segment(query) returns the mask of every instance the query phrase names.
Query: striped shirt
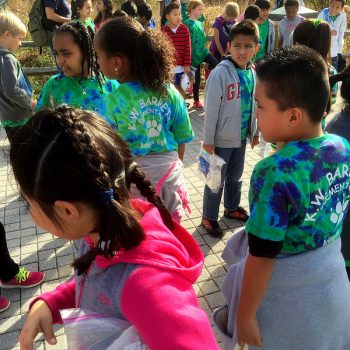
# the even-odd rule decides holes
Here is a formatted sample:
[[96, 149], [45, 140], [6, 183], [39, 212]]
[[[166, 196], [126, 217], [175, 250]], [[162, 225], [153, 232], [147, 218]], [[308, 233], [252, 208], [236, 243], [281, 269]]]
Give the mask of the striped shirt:
[[175, 34], [168, 24], [164, 26], [163, 30], [169, 38], [173, 44], [175, 48], [176, 52], [176, 66], [191, 66], [191, 42], [189, 30], [183, 23], [180, 23]]

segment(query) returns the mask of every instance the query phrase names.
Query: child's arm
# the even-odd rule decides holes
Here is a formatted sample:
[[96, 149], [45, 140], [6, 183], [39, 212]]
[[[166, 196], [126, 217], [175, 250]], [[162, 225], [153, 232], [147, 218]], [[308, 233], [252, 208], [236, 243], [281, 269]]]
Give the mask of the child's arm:
[[278, 48], [282, 48], [283, 44], [283, 37], [281, 31], [281, 25], [280, 23], [282, 22], [279, 22], [278, 27], [279, 28], [278, 31]]
[[124, 315], [136, 328], [150, 349], [155, 350], [201, 350], [206, 349], [215, 350], [219, 349], [208, 319], [204, 311], [200, 309], [196, 295], [192, 286], [191, 282], [176, 272], [161, 270], [154, 267], [140, 267], [131, 274], [124, 286], [121, 298], [121, 308]]
[[183, 161], [184, 156], [185, 152], [185, 144], [183, 143], [184, 144], [179, 144], [178, 147], [178, 155], [180, 160]]
[[189, 30], [185, 25], [184, 30], [186, 31], [185, 42], [186, 43], [184, 49], [184, 65], [185, 73], [188, 74], [190, 73], [191, 59], [191, 39]]
[[17, 66], [17, 62], [10, 58], [4, 57], [3, 62], [1, 78], [1, 84], [3, 88], [3, 92], [8, 99], [15, 104], [25, 109], [31, 109], [31, 99], [24, 90], [19, 87], [17, 75], [18, 68]]
[[54, 323], [60, 323], [62, 322], [59, 310], [67, 308], [71, 308], [75, 307], [75, 279], [59, 285], [54, 291], [42, 294], [42, 295], [34, 299], [30, 305], [30, 309], [20, 335], [20, 344], [22, 350], [32, 350], [35, 337], [36, 337], [39, 332], [43, 332], [47, 342], [52, 345], [56, 344], [56, 340], [53, 332], [52, 325]]
[[214, 38], [215, 44], [222, 57], [225, 56], [225, 53], [221, 45], [219, 38], [219, 30], [216, 28], [214, 28]]
[[214, 70], [210, 75], [206, 83], [205, 90], [205, 114], [203, 136], [203, 147], [208, 153], [212, 153], [215, 148], [214, 145], [215, 132], [218, 119], [220, 111], [221, 103], [223, 96], [223, 88], [221, 80], [219, 75]]
[[256, 318], [256, 313], [260, 305], [271, 278], [275, 260], [270, 258], [260, 257], [249, 255], [247, 261], [244, 272], [243, 283], [240, 300], [238, 305], [237, 316], [237, 323], [238, 341], [240, 345], [245, 344], [257, 346], [262, 346], [262, 340], [260, 334], [259, 327]]
[[345, 12], [341, 12], [343, 13], [340, 13], [341, 22], [340, 24], [338, 36], [338, 42], [340, 53], [342, 52], [344, 44], [344, 37], [347, 25], [347, 20]]

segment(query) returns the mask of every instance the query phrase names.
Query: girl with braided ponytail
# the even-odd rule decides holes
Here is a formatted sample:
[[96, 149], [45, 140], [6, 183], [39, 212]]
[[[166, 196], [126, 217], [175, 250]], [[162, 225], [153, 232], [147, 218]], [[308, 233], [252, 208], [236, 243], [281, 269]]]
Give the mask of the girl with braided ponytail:
[[61, 73], [51, 77], [42, 89], [36, 108], [38, 110], [44, 107], [52, 107], [64, 104], [80, 108], [99, 112], [101, 103], [102, 97], [118, 87], [118, 82], [105, 79], [99, 69], [93, 43], [94, 32], [90, 28], [85, 26], [80, 22], [70, 22], [57, 27], [54, 33], [53, 40], [53, 49], [56, 59], [57, 65], [61, 68]]
[[86, 27], [90, 27], [94, 32], [95, 30], [95, 26], [94, 22], [91, 18], [92, 11], [93, 7], [92, 2], [91, 0], [72, 0], [71, 4], [72, 14], [72, 21], [75, 22], [79, 21], [85, 25]]
[[137, 157], [137, 161], [153, 184], [173, 217], [180, 221], [188, 202], [184, 185], [182, 162], [186, 143], [192, 140], [194, 136], [188, 114], [185, 101], [173, 84], [174, 50], [171, 44], [164, 34], [159, 31], [145, 29], [136, 21], [127, 17], [120, 17], [109, 21], [102, 26], [95, 36], [94, 43], [101, 69], [108, 78], [117, 80], [121, 83], [118, 89], [105, 97], [102, 115], [115, 129], [128, 144], [133, 154]]
[[[43, 332], [46, 340], [52, 345], [57, 343], [51, 325], [62, 321], [58, 310], [75, 307], [82, 308], [128, 321], [135, 326], [144, 342], [153, 350], [174, 350], [219, 349], [206, 314], [200, 308], [192, 285], [200, 275], [203, 263], [203, 256], [199, 247], [190, 234], [173, 220], [142, 171], [138, 167], [127, 145], [109, 125], [95, 113], [62, 106], [52, 110], [43, 110], [34, 115], [26, 126], [16, 134], [16, 141], [10, 151], [10, 159], [14, 175], [29, 205], [32, 218], [39, 225], [56, 236], [70, 240], [81, 240], [78, 258], [74, 263], [76, 273], [74, 279], [58, 286], [55, 290], [41, 295], [31, 303], [29, 313], [21, 332], [20, 343], [22, 350], [32, 349], [34, 340], [38, 332]], [[148, 200], [130, 199], [129, 189], [133, 183]]]

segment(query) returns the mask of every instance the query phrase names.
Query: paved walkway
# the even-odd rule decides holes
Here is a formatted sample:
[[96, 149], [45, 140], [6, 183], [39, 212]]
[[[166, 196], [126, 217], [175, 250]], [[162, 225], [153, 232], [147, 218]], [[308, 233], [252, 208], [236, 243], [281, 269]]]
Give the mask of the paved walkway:
[[[18, 339], [30, 301], [35, 296], [52, 289], [70, 276], [72, 272], [73, 250], [72, 243], [56, 238], [34, 225], [24, 203], [18, 196], [17, 188], [11, 175], [11, 170], [1, 151], [6, 151], [8, 146], [4, 131], [0, 130], [0, 219], [5, 225], [10, 253], [14, 260], [30, 270], [46, 271], [46, 281], [40, 286], [25, 290], [14, 289], [10, 290], [3, 290], [3, 294], [11, 300], [12, 306], [0, 315], [0, 349], [19, 349]], [[192, 110], [190, 114], [194, 130], [197, 138], [187, 146], [184, 162], [187, 187], [191, 197], [191, 203], [192, 213], [185, 218], [182, 223], [196, 239], [205, 256], [205, 266], [195, 288], [203, 309], [207, 312], [210, 318], [213, 310], [223, 302], [219, 289], [226, 272], [226, 268], [221, 258], [221, 253], [228, 239], [242, 223], [235, 220], [222, 219], [220, 223], [225, 233], [223, 239], [216, 239], [206, 235], [200, 224], [202, 207], [202, 199], [204, 183], [197, 175], [197, 157], [199, 150], [199, 142], [202, 138], [203, 114]], [[248, 189], [251, 172], [257, 161], [261, 159], [262, 147], [258, 147], [252, 151], [248, 145], [243, 181], [242, 205], [248, 209]], [[39, 339], [35, 345], [35, 349], [68, 349], [62, 327], [57, 329], [58, 346], [51, 347]]]

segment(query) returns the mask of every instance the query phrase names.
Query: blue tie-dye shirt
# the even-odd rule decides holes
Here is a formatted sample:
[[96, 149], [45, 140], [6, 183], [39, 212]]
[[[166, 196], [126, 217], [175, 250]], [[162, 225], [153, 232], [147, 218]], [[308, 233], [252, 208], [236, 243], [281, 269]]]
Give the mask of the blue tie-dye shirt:
[[61, 73], [50, 78], [42, 89], [36, 108], [38, 110], [44, 107], [52, 107], [64, 104], [81, 109], [94, 111], [101, 114], [101, 110], [102, 98], [109, 93], [115, 90], [119, 85], [118, 81], [108, 80], [103, 84], [102, 92], [97, 80], [94, 78], [87, 78], [83, 79], [76, 77], [67, 77]]
[[134, 155], [145, 155], [151, 152], [165, 152], [178, 150], [178, 144], [186, 143], [192, 140], [194, 137], [185, 101], [173, 85], [169, 84], [166, 98], [164, 98], [158, 93], [143, 88], [139, 82], [129, 82], [127, 83], [122, 83], [118, 89], [113, 93], [108, 95], [104, 100], [102, 115], [118, 132], [121, 136], [128, 144]]
[[251, 69], [241, 69], [236, 67], [236, 70], [239, 77], [240, 83], [241, 105], [242, 114], [241, 135], [241, 139], [242, 141], [246, 139], [248, 133], [248, 129], [250, 120], [252, 113], [253, 96], [254, 82], [254, 77]]
[[278, 152], [262, 160], [256, 165], [252, 175], [249, 196], [251, 214], [246, 226], [246, 231], [262, 239], [273, 241], [283, 241], [282, 252], [291, 253], [297, 253], [322, 247], [340, 237], [342, 229], [342, 222], [349, 202], [350, 190], [350, 144], [345, 139], [335, 135], [327, 134], [320, 137], [308, 140], [289, 142]]

